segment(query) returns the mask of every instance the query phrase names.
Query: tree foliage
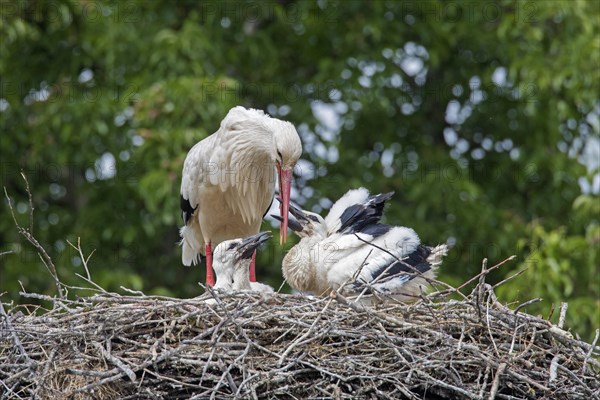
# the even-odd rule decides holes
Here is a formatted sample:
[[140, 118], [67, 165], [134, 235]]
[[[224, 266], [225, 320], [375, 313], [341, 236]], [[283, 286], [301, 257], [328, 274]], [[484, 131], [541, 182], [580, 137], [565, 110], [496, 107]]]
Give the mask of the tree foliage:
[[[364, 185], [373, 192], [396, 191], [386, 222], [414, 227], [427, 244], [449, 241], [454, 247], [441, 271], [441, 279], [456, 284], [475, 274], [484, 256], [495, 262], [517, 253], [518, 264], [493, 276], [498, 281], [527, 266], [525, 275], [502, 286], [502, 299], [519, 301], [540, 295], [546, 301], [533, 311], [548, 314], [550, 305], [569, 300], [572, 327], [588, 337], [599, 324], [597, 310], [600, 305], [598, 188], [584, 182], [598, 181], [599, 136], [600, 4], [592, 1], [490, 1], [474, 2], [412, 1], [287, 1], [259, 2], [214, 1], [1, 1], [0, 108], [0, 172], [20, 221], [30, 216], [20, 171], [28, 176], [35, 197], [34, 234], [55, 259], [59, 272], [68, 282], [82, 267], [78, 256], [65, 242], [80, 239], [86, 253], [96, 249], [90, 263], [93, 277], [100, 285], [116, 290], [122, 285], [152, 293], [185, 296], [197, 295], [200, 270], [181, 267], [177, 239], [179, 183], [184, 156], [194, 143], [215, 131], [228, 109], [237, 104], [259, 108], [296, 124], [305, 149], [297, 170], [295, 199], [306, 208], [321, 212], [349, 188]], [[34, 251], [19, 239], [6, 206], [0, 220], [0, 251], [14, 251], [0, 258], [1, 290], [18, 300], [19, 280], [28, 290], [53, 291], [53, 285]], [[259, 257], [259, 276], [276, 285], [282, 281], [279, 266], [284, 250], [273, 244]]]

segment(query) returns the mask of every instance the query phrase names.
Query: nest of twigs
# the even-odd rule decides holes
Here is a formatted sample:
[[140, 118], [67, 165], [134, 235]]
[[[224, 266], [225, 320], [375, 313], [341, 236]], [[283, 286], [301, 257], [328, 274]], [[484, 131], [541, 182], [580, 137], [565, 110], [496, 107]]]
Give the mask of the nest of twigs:
[[[301, 398], [512, 399], [597, 399], [600, 395], [600, 348], [575, 339], [567, 332], [543, 319], [498, 304], [492, 288], [481, 280], [469, 296], [449, 289], [424, 296], [413, 304], [388, 304], [374, 308], [362, 306], [336, 293], [324, 298], [279, 294], [266, 296], [255, 293], [215, 293], [192, 299], [182, 299], [136, 295], [127, 296], [103, 292], [91, 297], [74, 300], [36, 295], [27, 296], [53, 301], [53, 308], [39, 315], [22, 306], [3, 311], [0, 335], [0, 391], [2, 398], [107, 399]], [[206, 298], [215, 296], [216, 304], [207, 304]]]

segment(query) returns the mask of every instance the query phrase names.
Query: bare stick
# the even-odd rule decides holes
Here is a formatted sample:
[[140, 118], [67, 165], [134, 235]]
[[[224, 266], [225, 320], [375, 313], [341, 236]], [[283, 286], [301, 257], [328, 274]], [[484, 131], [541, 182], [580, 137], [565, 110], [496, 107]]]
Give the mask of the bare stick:
[[10, 332], [14, 342], [15, 346], [18, 348], [21, 355], [25, 359], [27, 366], [32, 366], [33, 362], [26, 351], [21, 341], [17, 335], [15, 329], [11, 323], [10, 319], [8, 315], [4, 309], [2, 302], [0, 302], [0, 312], [2, 315], [4, 322], [8, 328], [9, 333]]
[[77, 244], [77, 246], [73, 245], [68, 239], [67, 242], [73, 249], [77, 250], [85, 270], [88, 282], [91, 281], [91, 276], [88, 267], [88, 262], [91, 257], [95, 251], [95, 249], [91, 252], [87, 258], [83, 255], [83, 252], [81, 248], [80, 237], [78, 237]]
[[507, 363], [502, 362], [499, 366], [496, 372], [492, 385], [488, 399], [489, 400], [494, 400], [496, 397], [497, 392], [499, 387], [500, 379], [505, 370], [507, 366]]
[[56, 288], [60, 298], [66, 298], [63, 288], [58, 276], [54, 263], [41, 244], [37, 241], [33, 235], [19, 224], [16, 218], [12, 204], [7, 192], [6, 187], [4, 187], [4, 191], [8, 204], [11, 215], [19, 233], [31, 244], [36, 248], [46, 267], [54, 280]]
[[581, 371], [585, 374], [587, 364], [592, 354], [600, 335], [600, 329], [596, 329], [595, 332], [595, 336], [592, 343], [590, 348], [585, 357], [584, 360]]
[[23, 172], [21, 172], [22, 179], [24, 180], [26, 187], [26, 192], [28, 195], [28, 202], [30, 210], [29, 221], [30, 224], [29, 229], [30, 234], [33, 234], [33, 213], [34, 211], [33, 200], [28, 180]]
[[[549, 378], [549, 383], [551, 383], [557, 379], [558, 368], [558, 364], [560, 360], [560, 354], [557, 353], [553, 358], [550, 365]], [[566, 317], [566, 313], [568, 309], [568, 303], [562, 302], [560, 307], [560, 311], [559, 320], [557, 327], [562, 330], [563, 329]]]
[[557, 379], [558, 368], [558, 364], [560, 360], [560, 355], [556, 354], [552, 359], [550, 366], [549, 375], [549, 383], [551, 383]]
[[566, 315], [568, 308], [568, 303], [564, 302], [562, 302], [560, 308], [560, 313], [559, 317], [558, 328], [563, 329], [565, 323]]
[[513, 312], [515, 315], [517, 314], [519, 310], [529, 305], [542, 301], [542, 299], [540, 298], [534, 298], [523, 303], [516, 307]]

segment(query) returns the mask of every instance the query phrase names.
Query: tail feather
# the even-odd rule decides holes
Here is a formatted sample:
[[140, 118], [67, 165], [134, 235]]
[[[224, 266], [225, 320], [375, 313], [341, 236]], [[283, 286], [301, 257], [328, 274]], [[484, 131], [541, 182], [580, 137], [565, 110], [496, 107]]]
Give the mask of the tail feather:
[[429, 249], [431, 252], [428, 257], [427, 260], [431, 265], [432, 267], [436, 267], [440, 265], [442, 262], [443, 257], [447, 255], [448, 251], [448, 246], [445, 244], [441, 244]]
[[180, 235], [182, 239], [180, 243], [182, 247], [182, 263], [186, 266], [196, 265], [200, 263], [201, 255], [201, 246], [199, 242], [198, 242], [191, 226], [183, 226], [180, 230]]

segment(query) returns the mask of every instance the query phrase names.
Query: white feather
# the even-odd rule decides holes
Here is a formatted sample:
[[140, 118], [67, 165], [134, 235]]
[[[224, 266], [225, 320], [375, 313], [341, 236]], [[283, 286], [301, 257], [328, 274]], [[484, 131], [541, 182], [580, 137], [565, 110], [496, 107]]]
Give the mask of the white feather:
[[[366, 243], [358, 239], [352, 234], [343, 236], [354, 237], [356, 240], [354, 248], [347, 248], [340, 252], [340, 257], [327, 268], [327, 279], [330, 285], [333, 289], [337, 289], [342, 285], [353, 282], [355, 275], [367, 281], [372, 280], [373, 271], [377, 270], [380, 266], [391, 262], [396, 258], [401, 258], [408, 254], [412, 253], [420, 243], [419, 239], [413, 229], [402, 227], [393, 227], [388, 233], [376, 238], [369, 237], [368, 235], [359, 235]], [[344, 238], [345, 242], [349, 242], [348, 238]]]

